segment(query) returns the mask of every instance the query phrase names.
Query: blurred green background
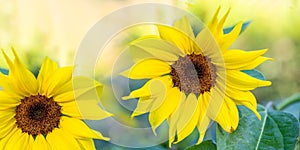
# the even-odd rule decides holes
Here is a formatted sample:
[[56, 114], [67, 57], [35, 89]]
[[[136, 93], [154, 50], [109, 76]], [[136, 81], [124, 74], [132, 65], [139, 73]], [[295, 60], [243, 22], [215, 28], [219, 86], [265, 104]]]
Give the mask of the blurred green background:
[[[253, 0], [249, 1], [241, 0], [189, 0], [185, 1], [173, 0], [165, 0], [161, 1], [155, 0], [79, 0], [68, 1], [48, 0], [29, 0], [25, 1], [21, 0], [0, 0], [0, 47], [7, 52], [13, 46], [18, 52], [30, 69], [37, 70], [46, 55], [60, 63], [61, 66], [74, 64], [73, 63], [76, 50], [85, 34], [94, 24], [104, 16], [117, 9], [133, 4], [148, 2], [154, 2], [167, 4], [187, 10], [191, 12], [206, 22], [211, 18], [217, 7], [222, 6], [221, 14], [224, 14], [231, 7], [231, 12], [225, 26], [231, 26], [240, 21], [251, 21], [250, 26], [242, 33], [238, 39], [232, 46], [232, 48], [247, 50], [253, 50], [269, 48], [266, 56], [274, 58], [273, 62], [266, 62], [257, 68], [264, 73], [266, 79], [272, 81], [272, 86], [260, 88], [254, 91], [259, 103], [264, 104], [270, 101], [277, 103], [294, 94], [300, 92], [300, 71], [299, 67], [300, 63], [300, 55], [296, 53], [300, 52], [300, 32], [298, 29], [300, 26], [300, 2], [296, 0]], [[114, 58], [118, 56], [118, 53], [107, 53], [105, 59], [98, 63], [96, 72], [98, 80], [105, 82], [111, 72], [105, 64], [110, 64], [114, 62]], [[113, 92], [111, 89], [107, 89], [109, 92], [103, 94], [104, 104], [108, 106], [122, 120], [128, 120], [129, 112], [125, 110], [126, 114], [115, 112], [124, 111], [118, 104], [116, 100], [112, 100]], [[140, 31], [132, 35], [133, 34], [123, 33], [122, 37], [128, 37], [127, 40], [134, 39], [144, 32]], [[125, 47], [124, 43], [117, 42], [107, 47], [112, 49], [116, 47]], [[1, 55], [0, 63], [0, 67], [7, 68], [3, 58]], [[125, 18], [120, 21], [129, 21], [131, 18]]]

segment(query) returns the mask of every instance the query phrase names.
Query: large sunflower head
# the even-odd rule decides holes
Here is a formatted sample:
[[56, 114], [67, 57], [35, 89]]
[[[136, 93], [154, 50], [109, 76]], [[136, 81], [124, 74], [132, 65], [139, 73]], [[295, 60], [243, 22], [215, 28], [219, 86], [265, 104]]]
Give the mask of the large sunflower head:
[[[57, 63], [46, 57], [37, 77], [25, 67], [14, 50], [13, 51], [15, 59], [13, 61], [2, 51], [9, 68], [9, 75], [0, 74], [0, 85], [2, 89], [0, 93], [0, 149], [10, 150], [13, 149], [31, 149], [35, 150], [46, 149], [68, 149], [72, 150], [89, 149], [95, 149], [93, 139], [110, 140], [104, 137], [98, 132], [89, 128], [81, 119], [102, 119], [110, 115], [97, 107], [97, 100], [87, 100], [81, 97], [89, 91], [95, 90], [100, 92], [102, 88], [101, 84], [93, 80], [83, 77], [72, 77], [73, 67], [67, 67], [59, 68]], [[80, 100], [79, 104], [93, 110], [86, 113], [84, 112], [81, 113], [76, 102], [77, 98]], [[80, 85], [73, 85], [80, 83]]]
[[223, 29], [224, 23], [229, 13], [229, 11], [220, 19], [218, 19], [219, 8], [214, 16], [207, 26], [195, 35], [187, 17], [183, 17], [175, 22], [173, 27], [162, 25], [156, 25], [159, 32], [159, 36], [146, 36], [133, 42], [130, 47], [135, 63], [130, 69], [121, 74], [131, 79], [149, 79], [144, 86], [131, 92], [129, 96], [122, 97], [125, 100], [135, 98], [139, 99], [137, 106], [131, 117], [150, 112], [148, 119], [155, 134], [155, 130], [163, 121], [167, 120], [169, 127], [169, 147], [173, 143], [178, 143], [188, 136], [197, 127], [200, 136], [197, 143], [201, 143], [211, 120], [216, 121], [226, 132], [232, 132], [237, 129], [239, 118], [237, 105], [244, 105], [253, 111], [257, 115], [258, 119], [262, 118], [256, 110], [256, 99], [250, 91], [258, 87], [265, 86], [269, 86], [272, 82], [257, 79], [250, 76], [243, 72], [243, 70], [252, 70], [265, 61], [272, 59], [262, 56], [267, 50], [246, 51], [235, 49], [229, 49], [230, 45], [234, 42], [240, 33], [243, 22], [238, 23], [229, 33], [224, 33]]

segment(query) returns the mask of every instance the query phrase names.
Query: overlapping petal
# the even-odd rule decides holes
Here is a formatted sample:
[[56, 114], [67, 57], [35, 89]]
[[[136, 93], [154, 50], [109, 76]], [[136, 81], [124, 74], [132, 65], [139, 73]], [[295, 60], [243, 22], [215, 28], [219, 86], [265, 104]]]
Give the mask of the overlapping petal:
[[232, 99], [237, 105], [243, 105], [250, 109], [258, 118], [259, 120], [261, 119], [261, 115], [257, 112], [257, 104], [255, 96], [249, 91], [243, 91], [230, 88], [227, 88], [226, 93], [226, 95]]
[[79, 144], [81, 148], [82, 149], [91, 150], [95, 150], [96, 148], [94, 144], [94, 143], [93, 139], [77, 139], [77, 141]]
[[225, 63], [227, 69], [234, 70], [250, 70], [255, 68], [259, 65], [265, 61], [270, 60], [272, 60], [272, 58], [262, 57], [261, 55], [265, 54], [267, 51], [267, 49], [263, 49], [265, 50], [250, 51], [236, 50], [230, 50], [226, 51], [223, 55]]
[[181, 94], [181, 93], [178, 88], [173, 88], [169, 90], [168, 91], [164, 100], [160, 106], [156, 109], [150, 112], [149, 117], [149, 121], [153, 130], [153, 131], [156, 135], [155, 129], [165, 120], [166, 120], [177, 107], [180, 100]]
[[208, 22], [208, 27], [215, 38], [220, 48], [223, 52], [227, 50], [237, 38], [241, 31], [242, 26], [243, 22], [240, 22], [236, 25], [234, 27], [232, 31], [226, 34], [224, 34], [223, 30], [224, 24], [229, 14], [230, 10], [230, 8], [227, 12], [219, 21], [218, 17], [220, 10], [220, 6], [215, 13], [213, 17], [209, 23]]
[[199, 134], [199, 138], [197, 144], [200, 144], [202, 142], [207, 129], [210, 123], [210, 121], [211, 119], [207, 116], [208, 104], [210, 100], [210, 96], [208, 92], [204, 93], [198, 97], [198, 102], [199, 112], [199, 117], [197, 125], [197, 127]]
[[13, 109], [13, 111], [18, 104], [19, 106], [20, 100], [18, 99], [13, 97], [8, 94], [7, 93], [7, 92], [0, 91], [0, 111], [11, 109]]
[[73, 150], [80, 150], [80, 146], [77, 141], [70, 133], [66, 132], [63, 130], [58, 128], [54, 128], [54, 130], [46, 136], [46, 139], [49, 144], [50, 144], [52, 149], [56, 149]]
[[175, 110], [170, 116], [167, 121], [168, 121], [169, 127], [169, 147], [171, 147], [171, 145], [175, 139], [175, 137], [177, 129], [177, 125], [183, 109], [184, 108], [184, 104], [186, 100], [186, 96], [185, 94], [181, 92], [181, 96], [180, 97], [179, 102]]
[[78, 139], [90, 139], [95, 138], [93, 139], [109, 140], [109, 138], [103, 137], [102, 134], [96, 131], [92, 130], [82, 121], [74, 118], [66, 117], [62, 117], [61, 119], [61, 123], [60, 125], [62, 130], [63, 130], [72, 134], [72, 136], [77, 138]]
[[181, 141], [189, 135], [195, 128], [198, 122], [200, 110], [198, 106], [198, 104], [196, 96], [193, 93], [189, 94], [186, 100], [183, 105], [183, 106], [181, 113], [185, 115], [180, 115], [177, 125], [177, 140], [175, 143], [175, 144]]
[[[13, 92], [17, 93], [16, 94], [24, 96], [28, 96], [33, 94], [37, 94], [38, 88], [37, 80], [36, 79], [32, 72], [27, 69], [22, 63], [15, 51], [13, 48], [12, 51], [14, 55], [15, 58], [13, 62], [11, 61], [4, 51], [2, 51], [2, 52], [7, 63], [9, 67], [9, 71], [8, 80], [11, 80], [7, 82], [9, 82], [13, 88], [8, 88], [10, 89], [17, 90]], [[7, 85], [4, 87], [3, 87], [4, 89]]]
[[140, 62], [136, 63], [132, 68], [122, 73], [122, 75], [123, 75], [132, 79], [139, 79], [152, 78], [159, 77], [163, 75], [167, 74], [171, 72], [171, 68], [169, 64], [160, 60], [156, 59], [145, 59]]
[[31, 149], [32, 147], [32, 143], [33, 145], [34, 140], [32, 136], [26, 133], [22, 133], [22, 130], [18, 129], [15, 132], [10, 138], [7, 142], [5, 148], [6, 149], [10, 150], [15, 149]]
[[49, 144], [46, 140], [44, 136], [40, 134], [38, 135], [37, 135], [32, 145], [32, 150], [51, 150], [51, 146]]
[[271, 85], [271, 82], [269, 81], [260, 80], [250, 76], [244, 73], [237, 70], [227, 70], [226, 75], [227, 73], [227, 80], [226, 84], [232, 88], [240, 90], [245, 90], [247, 91], [252, 90], [258, 87], [267, 86]]
[[14, 116], [14, 113], [15, 115], [14, 111], [0, 111], [0, 112], [2, 115], [0, 117], [0, 123], [1, 121], [0, 130], [0, 139], [4, 138], [5, 137], [11, 132], [12, 132], [13, 129], [16, 128]]
[[184, 56], [184, 54], [180, 49], [170, 42], [161, 39], [157, 37], [151, 37], [153, 36], [149, 37], [145, 37], [138, 39], [131, 43], [129, 48], [132, 59], [136, 62], [138, 62], [149, 58], [162, 60], [171, 64], [172, 63], [177, 60], [179, 56]]
[[222, 103], [219, 111], [220, 111], [217, 115], [217, 116], [214, 120], [219, 123], [224, 130], [231, 133], [231, 132], [235, 131], [238, 125], [239, 119], [238, 110], [235, 103], [228, 97], [226, 95], [224, 98], [224, 102]]
[[177, 28], [161, 25], [157, 25], [158, 30], [160, 34], [161, 39], [168, 41], [172, 43], [177, 46], [180, 50], [186, 54], [191, 54], [195, 51], [200, 51], [200, 49], [195, 42], [195, 37], [192, 31], [191, 27], [186, 27], [190, 24], [186, 17], [180, 19], [175, 23], [177, 27]]
[[45, 95], [47, 89], [42, 87], [48, 87], [49, 83], [49, 77], [50, 79], [52, 75], [58, 68], [58, 64], [52, 60], [47, 57], [46, 57], [43, 62], [37, 78], [37, 80], [39, 87], [39, 93]]
[[[144, 85], [140, 88], [131, 92], [129, 96], [125, 96], [121, 98], [124, 100], [126, 100], [134, 98], [143, 97], [149, 97], [149, 99], [151, 95], [153, 95], [157, 94], [157, 92], [161, 93], [159, 92], [167, 91], [164, 89], [170, 88], [172, 84], [172, 80], [170, 76], [166, 75], [167, 76], [164, 76], [156, 78], [150, 80]], [[153, 87], [152, 89], [151, 91], [151, 87]]]

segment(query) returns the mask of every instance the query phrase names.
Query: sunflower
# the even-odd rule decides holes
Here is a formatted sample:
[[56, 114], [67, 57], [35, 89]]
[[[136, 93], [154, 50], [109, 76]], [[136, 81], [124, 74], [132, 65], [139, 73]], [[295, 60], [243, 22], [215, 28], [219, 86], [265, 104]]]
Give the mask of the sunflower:
[[236, 105], [243, 105], [249, 108], [260, 119], [262, 118], [256, 110], [257, 105], [255, 97], [250, 91], [258, 87], [267, 86], [271, 85], [271, 82], [257, 79], [241, 71], [252, 70], [265, 61], [272, 59], [261, 56], [268, 50], [264, 50], [245, 51], [237, 49], [228, 49], [240, 33], [242, 28], [243, 22], [239, 22], [229, 33], [224, 33], [223, 27], [230, 10], [220, 19], [218, 20], [219, 8], [211, 20], [196, 36], [187, 17], [183, 17], [174, 23], [174, 27], [162, 25], [156, 25], [160, 35], [145, 36], [132, 42], [130, 48], [135, 64], [128, 70], [121, 73], [122, 75], [131, 79], [149, 79], [141, 88], [132, 91], [128, 96], [124, 96], [123, 100], [139, 98], [136, 108], [131, 116], [134, 117], [145, 113], [149, 113], [148, 119], [155, 135], [156, 135], [156, 130], [166, 119], [169, 126], [169, 146], [177, 143], [181, 141], [191, 134], [196, 127], [199, 135], [197, 144], [201, 143], [208, 127], [211, 121], [215, 121], [226, 131], [230, 133], [236, 130], [239, 120], [239, 113]]
[[[111, 115], [98, 107], [96, 99], [94, 101], [79, 97], [88, 97], [89, 93], [94, 90], [101, 92], [102, 85], [96, 81], [80, 76], [72, 78], [73, 67], [67, 67], [59, 68], [57, 63], [46, 57], [41, 67], [37, 78], [25, 67], [14, 50], [13, 51], [15, 59], [11, 61], [4, 51], [2, 51], [9, 67], [9, 75], [0, 74], [0, 85], [2, 89], [0, 93], [0, 149], [31, 149], [36, 150], [45, 149], [58, 149], [69, 150], [91, 149], [95, 149], [93, 139], [108, 140], [110, 138], [103, 137], [101, 133], [91, 129], [83, 122], [83, 119], [101, 119]], [[94, 111], [86, 112], [81, 112], [75, 100], [80, 100], [80, 105], [89, 106]]]

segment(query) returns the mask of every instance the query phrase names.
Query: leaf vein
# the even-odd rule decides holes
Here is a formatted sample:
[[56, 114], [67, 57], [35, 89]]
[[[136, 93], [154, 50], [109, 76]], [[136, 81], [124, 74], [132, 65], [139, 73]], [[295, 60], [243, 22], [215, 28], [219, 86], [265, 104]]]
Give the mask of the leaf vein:
[[265, 114], [262, 127], [259, 137], [258, 141], [256, 145], [255, 150], [258, 150], [259, 145], [262, 138], [265, 126], [268, 115], [267, 113], [267, 109], [265, 109]]

